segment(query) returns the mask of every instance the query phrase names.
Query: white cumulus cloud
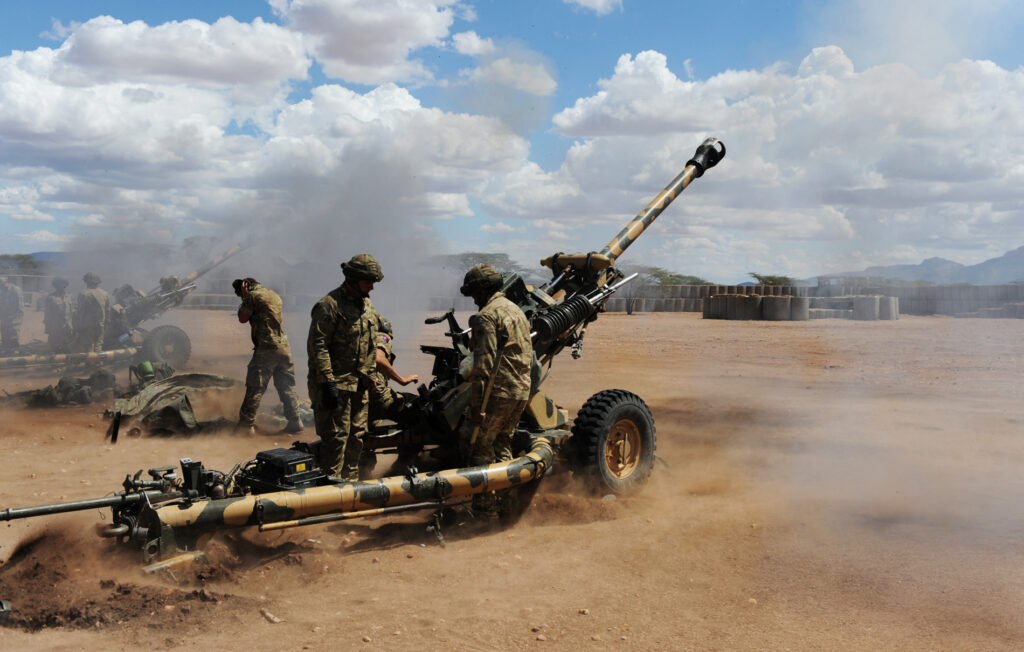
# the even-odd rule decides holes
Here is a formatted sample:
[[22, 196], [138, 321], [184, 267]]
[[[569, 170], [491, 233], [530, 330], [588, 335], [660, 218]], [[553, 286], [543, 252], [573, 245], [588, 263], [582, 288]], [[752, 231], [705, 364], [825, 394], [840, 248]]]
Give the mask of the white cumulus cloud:
[[442, 47], [454, 20], [453, 0], [270, 0], [270, 4], [292, 29], [304, 36], [311, 51], [321, 63], [324, 71], [328, 76], [355, 83], [376, 84], [391, 81], [411, 81], [431, 79], [433, 75], [420, 60], [411, 57], [412, 53], [425, 47]]

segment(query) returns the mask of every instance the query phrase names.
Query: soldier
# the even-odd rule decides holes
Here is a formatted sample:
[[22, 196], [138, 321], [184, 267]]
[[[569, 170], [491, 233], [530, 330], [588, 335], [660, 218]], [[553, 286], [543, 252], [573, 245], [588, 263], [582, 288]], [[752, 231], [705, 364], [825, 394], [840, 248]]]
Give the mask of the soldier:
[[238, 322], [250, 324], [253, 354], [248, 366], [246, 381], [246, 391], [239, 413], [238, 428], [248, 430], [251, 434], [255, 434], [255, 416], [263, 395], [272, 377], [288, 423], [282, 431], [288, 433], [302, 432], [302, 425], [298, 413], [298, 400], [295, 390], [294, 368], [288, 339], [283, 330], [282, 302], [278, 294], [272, 290], [259, 284], [255, 279], [248, 277], [244, 279], [235, 279], [232, 284], [235, 294], [243, 299], [237, 313]]
[[[373, 383], [370, 389], [369, 423], [375, 425], [384, 420], [397, 421], [407, 400], [405, 396], [390, 387], [389, 381], [393, 380], [403, 386], [418, 382], [419, 375], [402, 376], [393, 366], [396, 355], [392, 351], [393, 331], [391, 322], [378, 313], [378, 332], [376, 342], [376, 367]], [[418, 448], [408, 448], [399, 446], [399, 455], [388, 473], [403, 473], [413, 461], [418, 453]], [[371, 461], [375, 462], [375, 456], [370, 454]], [[368, 457], [364, 452], [364, 458]]]
[[23, 297], [20, 287], [10, 282], [9, 277], [3, 276], [0, 280], [0, 350], [7, 351], [15, 351], [19, 346], [20, 327], [23, 320]]
[[[472, 298], [480, 310], [471, 320], [473, 363], [469, 377], [471, 388], [469, 419], [473, 425], [473, 438], [463, 442], [463, 448], [468, 451], [468, 464], [472, 466], [489, 464], [512, 459], [511, 440], [529, 397], [531, 385], [530, 371], [533, 355], [529, 324], [523, 312], [501, 292], [502, 276], [489, 264], [480, 264], [470, 269], [465, 275], [461, 293]], [[489, 518], [497, 518], [497, 501], [494, 493], [474, 494], [473, 506], [475, 511]], [[490, 387], [488, 402], [484, 406], [484, 396], [489, 383]]]
[[358, 480], [358, 464], [362, 447], [361, 439], [367, 427], [369, 394], [376, 368], [377, 313], [368, 297], [375, 284], [383, 279], [379, 263], [369, 254], [360, 254], [341, 264], [345, 279], [343, 284], [326, 295], [313, 307], [307, 344], [308, 362], [308, 390], [314, 413], [316, 431], [321, 440], [319, 465], [337, 480]]
[[393, 366], [395, 355], [392, 350], [393, 330], [391, 322], [378, 313], [378, 326], [375, 356], [376, 367], [373, 377], [373, 384], [370, 390], [370, 422], [386, 419], [395, 420], [400, 410], [403, 400], [401, 394], [390, 387], [388, 382], [392, 380], [403, 386], [418, 382], [419, 377], [416, 373], [409, 376], [402, 376]]
[[77, 298], [73, 322], [77, 343], [78, 352], [99, 352], [103, 350], [104, 334], [111, 317], [111, 308], [109, 296], [106, 291], [98, 287], [101, 281], [99, 275], [92, 271], [88, 271], [82, 278], [88, 288], [80, 292]]
[[74, 312], [74, 307], [72, 299], [66, 291], [70, 281], [61, 277], [55, 277], [50, 284], [55, 290], [46, 297], [44, 307], [44, 322], [45, 332], [48, 337], [48, 343], [53, 352], [58, 354], [69, 353], [72, 340], [72, 320]]

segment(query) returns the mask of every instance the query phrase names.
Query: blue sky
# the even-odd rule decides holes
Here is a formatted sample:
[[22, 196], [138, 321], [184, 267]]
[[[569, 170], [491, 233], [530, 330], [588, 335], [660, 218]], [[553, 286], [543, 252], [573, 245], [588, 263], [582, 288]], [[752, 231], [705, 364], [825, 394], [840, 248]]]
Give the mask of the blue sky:
[[1024, 9], [1005, 1], [720, 2], [704, 3], [638, 1], [272, 0], [268, 2], [34, 2], [0, 7], [0, 253], [99, 248], [110, 243], [175, 243], [194, 235], [231, 240], [241, 229], [287, 260], [340, 259], [366, 249], [397, 265], [434, 252], [501, 251], [528, 265], [555, 251], [598, 250], [677, 173], [704, 137], [719, 136], [730, 150], [724, 163], [694, 184], [624, 258], [726, 283], [746, 280], [749, 271], [802, 277], [940, 256], [970, 265], [1024, 244], [1023, 125], [1015, 110], [1024, 98], [1023, 50], [1012, 39], [1024, 26]]

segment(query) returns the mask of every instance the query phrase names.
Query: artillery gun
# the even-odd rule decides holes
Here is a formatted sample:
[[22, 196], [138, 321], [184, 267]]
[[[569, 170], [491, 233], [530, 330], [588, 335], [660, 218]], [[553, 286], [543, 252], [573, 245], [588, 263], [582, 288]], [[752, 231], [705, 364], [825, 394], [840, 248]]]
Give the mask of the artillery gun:
[[242, 246], [235, 246], [183, 277], [171, 276], [161, 278], [159, 284], [148, 292], [137, 291], [130, 285], [124, 285], [113, 291], [111, 318], [105, 333], [103, 351], [97, 352], [57, 354], [44, 343], [38, 342], [23, 346], [18, 356], [0, 358], [0, 369], [47, 365], [72, 365], [90, 362], [103, 364], [127, 361], [138, 358], [155, 362], [164, 362], [175, 368], [185, 364], [191, 355], [191, 341], [183, 329], [172, 325], [160, 325], [150, 330], [141, 326], [144, 322], [156, 319], [170, 309], [181, 305], [187, 296], [196, 289], [195, 280], [242, 250]]
[[[710, 137], [699, 147], [682, 172], [601, 251], [584, 254], [555, 254], [541, 261], [552, 273], [551, 281], [534, 288], [514, 273], [503, 277], [504, 292], [527, 314], [535, 351], [532, 394], [512, 443], [518, 458], [489, 465], [419, 472], [412, 464], [400, 473], [373, 480], [346, 482], [332, 480], [316, 465], [318, 442], [297, 442], [290, 448], [261, 451], [249, 462], [237, 464], [227, 473], [210, 469], [188, 458], [180, 459], [180, 474], [171, 466], [148, 470], [150, 480], [142, 479], [142, 471], [124, 479], [123, 492], [104, 498], [0, 511], [0, 521], [110, 506], [113, 518], [98, 528], [100, 534], [140, 548], [151, 570], [196, 558], [201, 537], [224, 529], [254, 526], [266, 531], [411, 510], [434, 509], [433, 529], [440, 539], [441, 510], [480, 492], [508, 490], [511, 499], [502, 501], [506, 523], [514, 521], [539, 485], [538, 480], [551, 471], [572, 471], [602, 493], [624, 494], [642, 485], [653, 469], [656, 430], [650, 410], [639, 396], [622, 389], [603, 390], [586, 401], [570, 425], [567, 413], [539, 390], [555, 356], [569, 346], [577, 358], [587, 326], [596, 320], [609, 297], [631, 279], [614, 267], [616, 259], [693, 180], [700, 177], [726, 155], [723, 143]], [[424, 452], [446, 462], [457, 454], [458, 431], [469, 400], [466, 372], [470, 361], [469, 331], [460, 327], [453, 310], [425, 322], [447, 325], [451, 346], [421, 346], [421, 351], [434, 357], [433, 378], [410, 397], [392, 424], [375, 425], [364, 438], [364, 450], [371, 453]]]

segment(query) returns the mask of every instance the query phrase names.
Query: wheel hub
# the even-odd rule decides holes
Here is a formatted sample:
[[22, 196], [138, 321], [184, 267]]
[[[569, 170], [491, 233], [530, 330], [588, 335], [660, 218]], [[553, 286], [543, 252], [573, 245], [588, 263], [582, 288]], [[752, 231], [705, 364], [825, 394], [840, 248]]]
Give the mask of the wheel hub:
[[639, 428], [632, 420], [624, 419], [615, 423], [611, 429], [605, 442], [604, 455], [606, 467], [610, 474], [619, 479], [625, 479], [635, 472], [639, 465], [642, 445], [642, 438]]

